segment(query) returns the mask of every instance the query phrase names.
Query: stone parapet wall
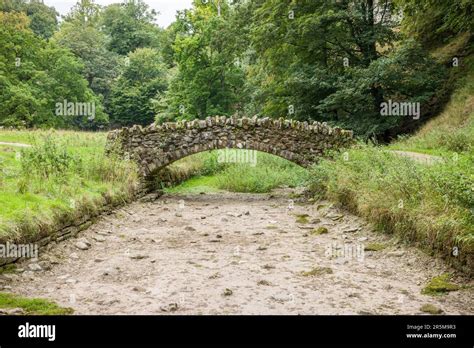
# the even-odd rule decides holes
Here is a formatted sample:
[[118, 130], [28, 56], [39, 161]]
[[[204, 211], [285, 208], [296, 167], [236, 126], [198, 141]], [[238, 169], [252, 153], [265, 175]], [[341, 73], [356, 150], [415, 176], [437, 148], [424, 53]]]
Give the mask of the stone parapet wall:
[[326, 155], [327, 151], [350, 147], [354, 143], [353, 132], [337, 128], [330, 127], [324, 123], [315, 122], [311, 123], [285, 119], [255, 118], [230, 118], [222, 116], [215, 116], [202, 120], [198, 120], [167, 123], [160, 125], [153, 124], [147, 127], [135, 126], [109, 132], [107, 146], [108, 151], [115, 149], [122, 155], [136, 161], [139, 165], [141, 173], [145, 178], [152, 175], [173, 162], [190, 155], [208, 150], [230, 148], [258, 150], [276, 155], [303, 166], [307, 167]]

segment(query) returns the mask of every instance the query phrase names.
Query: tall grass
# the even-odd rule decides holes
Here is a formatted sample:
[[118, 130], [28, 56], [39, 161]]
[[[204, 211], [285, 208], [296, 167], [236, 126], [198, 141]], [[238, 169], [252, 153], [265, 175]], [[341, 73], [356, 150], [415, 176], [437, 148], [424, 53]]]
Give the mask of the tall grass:
[[[451, 263], [469, 274], [474, 276], [474, 57], [468, 56], [463, 58], [463, 70], [456, 73], [464, 75], [459, 79], [450, 101], [440, 115], [426, 123], [414, 136], [404, 137], [388, 147], [378, 148], [370, 146], [362, 146], [349, 152], [349, 161], [340, 158], [333, 161], [324, 161], [312, 171], [311, 190], [316, 196], [330, 199], [373, 222], [379, 229], [420, 245], [427, 251], [443, 256]], [[445, 160], [432, 165], [420, 164], [410, 159], [398, 157], [389, 151], [394, 149], [441, 155]]]
[[217, 174], [216, 184], [219, 189], [235, 192], [262, 193], [269, 192], [276, 187], [287, 186], [292, 187], [303, 186], [308, 178], [308, 174], [307, 170], [291, 162], [273, 155], [259, 152], [257, 156], [257, 162], [255, 166], [248, 164], [239, 164], [227, 165], [222, 171]]
[[382, 231], [397, 235], [402, 239], [417, 244], [427, 250], [443, 256], [455, 265], [470, 273], [474, 272], [474, 156], [463, 156], [457, 160], [428, 166], [374, 147], [364, 147], [348, 151], [348, 161], [341, 157], [332, 162], [324, 160], [312, 170], [312, 177], [310, 189], [318, 198], [326, 198], [334, 201], [372, 222]]
[[[183, 166], [184, 162], [188, 168], [194, 162], [194, 168], [198, 168], [196, 171], [198, 178], [168, 190], [170, 192], [186, 192], [207, 191], [224, 190], [233, 192], [260, 193], [270, 192], [272, 189], [283, 186], [287, 186], [291, 187], [302, 186], [307, 182], [309, 174], [307, 170], [293, 163], [279, 157], [269, 154], [261, 152], [256, 152], [256, 163], [228, 163], [222, 162], [220, 154], [222, 150], [215, 150], [217, 151], [206, 152], [187, 157], [181, 161], [176, 162], [173, 166]], [[238, 153], [245, 150], [233, 150], [238, 159]]]
[[31, 240], [45, 234], [49, 230], [87, 214], [93, 214], [109, 204], [116, 204], [130, 200], [134, 193], [138, 181], [134, 164], [120, 159], [116, 156], [104, 156], [105, 133], [87, 133], [56, 131], [37, 131], [33, 132], [0, 132], [0, 141], [5, 133], [17, 141], [30, 143], [32, 147], [23, 149], [5, 146], [0, 146], [0, 157], [3, 168], [0, 179], [0, 203], [2, 207], [0, 211], [0, 239]]

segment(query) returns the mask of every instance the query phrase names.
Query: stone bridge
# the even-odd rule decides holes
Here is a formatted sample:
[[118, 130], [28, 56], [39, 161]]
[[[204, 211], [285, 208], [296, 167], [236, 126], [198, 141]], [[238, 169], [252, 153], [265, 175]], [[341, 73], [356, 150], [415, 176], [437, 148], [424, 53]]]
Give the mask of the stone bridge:
[[231, 148], [256, 150], [276, 155], [305, 167], [317, 162], [319, 158], [325, 156], [327, 151], [348, 147], [354, 143], [353, 132], [330, 127], [323, 123], [316, 122], [310, 123], [284, 119], [275, 120], [268, 118], [228, 118], [221, 115], [203, 120], [183, 121], [159, 125], [153, 124], [144, 128], [136, 125], [130, 128], [124, 128], [110, 132], [107, 139], [107, 153], [115, 149], [118, 153], [136, 161], [139, 165], [141, 175], [146, 178], [154, 175], [157, 171], [182, 158], [199, 152], [216, 149]]

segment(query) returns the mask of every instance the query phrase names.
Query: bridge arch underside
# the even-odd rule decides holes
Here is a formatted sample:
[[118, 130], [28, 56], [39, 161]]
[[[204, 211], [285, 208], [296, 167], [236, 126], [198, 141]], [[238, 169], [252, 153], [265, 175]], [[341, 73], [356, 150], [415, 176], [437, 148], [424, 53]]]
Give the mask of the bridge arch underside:
[[315, 122], [311, 124], [289, 120], [273, 120], [266, 118], [261, 119], [215, 117], [204, 120], [189, 121], [174, 123], [166, 123], [160, 126], [153, 124], [145, 128], [137, 126], [114, 131], [108, 134], [107, 149], [118, 149], [120, 153], [138, 162], [140, 172], [143, 177], [148, 178], [175, 161], [200, 152], [225, 148], [255, 150], [276, 155], [302, 166], [307, 167], [325, 155], [327, 150], [333, 150], [350, 146], [353, 142], [353, 136], [352, 132], [330, 127], [325, 124]]
[[217, 141], [213, 141], [203, 144], [197, 144], [193, 146], [169, 152], [163, 153], [159, 150], [155, 152], [155, 158], [148, 161], [143, 161], [141, 167], [142, 174], [145, 178], [154, 176], [162, 169], [179, 160], [192, 155], [203, 152], [208, 151], [224, 149], [232, 149], [253, 150], [275, 155], [299, 165], [303, 167], [307, 167], [313, 163], [316, 163], [318, 159], [315, 154], [315, 158], [305, 158], [297, 153], [287, 149], [276, 148], [264, 143], [246, 142], [233, 142], [225, 143]]

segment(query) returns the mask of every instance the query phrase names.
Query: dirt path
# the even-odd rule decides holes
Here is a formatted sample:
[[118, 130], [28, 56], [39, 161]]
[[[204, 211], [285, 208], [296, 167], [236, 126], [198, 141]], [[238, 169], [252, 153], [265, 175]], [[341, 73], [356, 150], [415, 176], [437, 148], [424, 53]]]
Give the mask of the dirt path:
[[394, 150], [390, 152], [392, 152], [400, 156], [406, 157], [411, 159], [414, 161], [425, 164], [430, 165], [436, 164], [436, 163], [444, 161], [442, 157], [420, 153], [407, 151], [402, 151]]
[[4, 142], [0, 142], [0, 145], [16, 147], [31, 147], [31, 145], [27, 144], [18, 143]]
[[[413, 248], [402, 247], [386, 237], [375, 233], [359, 218], [338, 211], [325, 202], [309, 203], [291, 202], [289, 191], [280, 191], [270, 195], [258, 195], [225, 193], [187, 196], [165, 196], [153, 202], [137, 202], [101, 220], [75, 239], [50, 246], [37, 263], [29, 261], [19, 265], [25, 269], [21, 273], [9, 276], [4, 290], [28, 296], [49, 298], [64, 306], [74, 308], [76, 314], [367, 314], [419, 314], [422, 304], [433, 304], [449, 314], [474, 314], [474, 298], [472, 289], [459, 291], [436, 297], [421, 295], [420, 291], [430, 278], [447, 271], [442, 262], [427, 256]], [[375, 242], [388, 246], [381, 251], [362, 251]], [[328, 229], [328, 234], [312, 235], [313, 229], [324, 226]], [[296, 214], [309, 214], [297, 222]]]

